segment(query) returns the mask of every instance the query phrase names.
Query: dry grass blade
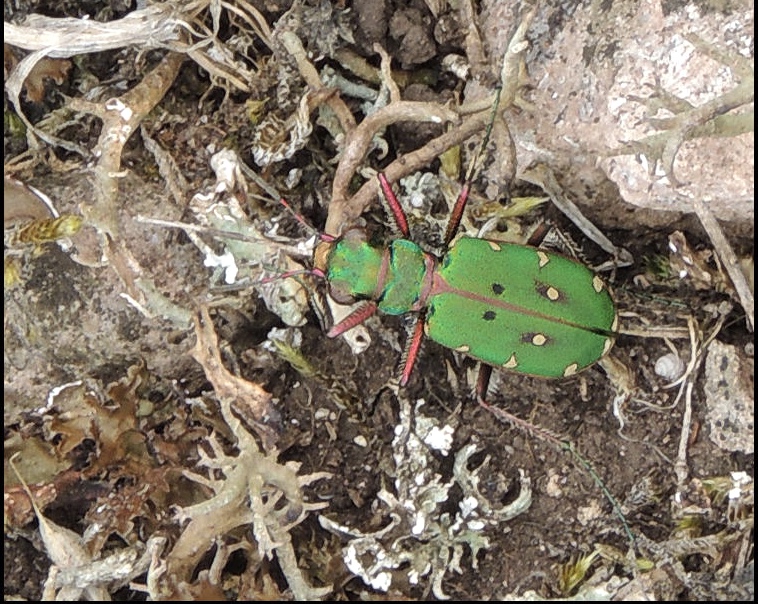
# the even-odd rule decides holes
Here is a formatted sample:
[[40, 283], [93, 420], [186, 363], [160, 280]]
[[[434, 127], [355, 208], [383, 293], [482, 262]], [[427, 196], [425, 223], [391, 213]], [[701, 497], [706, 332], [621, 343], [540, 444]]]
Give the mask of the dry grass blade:
[[4, 26], [4, 42], [9, 45], [33, 51], [44, 51], [45, 56], [64, 58], [84, 54], [116, 49], [133, 45], [151, 48], [164, 46], [170, 41], [179, 39], [178, 32], [181, 20], [177, 18], [175, 6], [159, 3], [130, 13], [123, 18], [106, 23], [86, 19], [64, 18], [54, 18], [35, 14], [28, 16], [23, 25], [17, 25], [5, 21]]

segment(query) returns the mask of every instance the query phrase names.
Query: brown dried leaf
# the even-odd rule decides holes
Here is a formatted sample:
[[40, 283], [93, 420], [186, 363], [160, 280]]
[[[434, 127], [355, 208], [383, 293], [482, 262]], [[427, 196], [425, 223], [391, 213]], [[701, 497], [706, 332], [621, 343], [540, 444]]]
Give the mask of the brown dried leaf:
[[195, 320], [195, 330], [197, 337], [197, 342], [191, 354], [199, 364], [203, 367], [207, 377], [213, 386], [218, 399], [233, 402], [237, 405], [246, 407], [250, 417], [256, 422], [254, 427], [263, 440], [268, 451], [272, 448], [276, 439], [276, 435], [271, 428], [265, 425], [265, 418], [272, 416], [271, 401], [271, 394], [264, 390], [260, 385], [248, 381], [231, 373], [224, 367], [218, 345], [218, 339], [207, 307], [203, 306]]
[[98, 526], [98, 531], [88, 543], [92, 551], [100, 551], [110, 536], [115, 533], [129, 543], [135, 541], [132, 533], [134, 526], [134, 518], [142, 516], [149, 519], [154, 517], [154, 511], [146, 505], [148, 501], [154, 502], [156, 508], [161, 509], [165, 505], [162, 499], [171, 490], [166, 480], [167, 468], [156, 468], [140, 476], [140, 480], [135, 484], [128, 484], [109, 492], [90, 508], [85, 518], [89, 526]]
[[58, 412], [53, 418], [49, 428], [51, 435], [60, 435], [57, 445], [58, 454], [62, 457], [66, 457], [87, 438], [94, 438], [94, 426], [95, 418], [99, 404], [93, 393], [80, 381], [60, 388], [57, 393], [51, 394], [54, 406]]
[[145, 380], [146, 370], [143, 362], [129, 368], [125, 378], [106, 387], [108, 400], [102, 403], [93, 391], [80, 382], [61, 388], [53, 397], [54, 406], [57, 411], [49, 426], [50, 433], [61, 437], [57, 446], [60, 456], [66, 457], [87, 439], [92, 439], [97, 445], [97, 456], [91, 460], [91, 466], [85, 471], [89, 475], [95, 475], [106, 469], [111, 470], [118, 468], [123, 472], [140, 474], [153, 465], [150, 455], [146, 447], [146, 437], [141, 431], [138, 424], [138, 411], [142, 400], [138, 392]]
[[46, 78], [52, 79], [57, 85], [61, 85], [66, 80], [69, 71], [72, 65], [71, 61], [64, 59], [57, 59], [45, 57], [35, 64], [35, 65], [25, 82], [25, 86], [28, 99], [33, 102], [40, 102], [43, 100], [45, 91], [44, 87]]
[[82, 546], [80, 536], [72, 530], [59, 526], [45, 517], [39, 508], [31, 491], [16, 470], [13, 458], [10, 462], [32, 504], [35, 513], [38, 519], [40, 535], [48, 555], [54, 566], [60, 568], [64, 568], [86, 564], [92, 559], [86, 549]]

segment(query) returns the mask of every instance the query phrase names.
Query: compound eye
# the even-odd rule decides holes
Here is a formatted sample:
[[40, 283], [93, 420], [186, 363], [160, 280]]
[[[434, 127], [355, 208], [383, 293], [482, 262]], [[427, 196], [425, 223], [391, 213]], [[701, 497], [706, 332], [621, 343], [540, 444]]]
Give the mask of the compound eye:
[[329, 294], [339, 304], [347, 305], [355, 303], [356, 299], [350, 292], [350, 288], [349, 284], [336, 282], [332, 281], [329, 285]]

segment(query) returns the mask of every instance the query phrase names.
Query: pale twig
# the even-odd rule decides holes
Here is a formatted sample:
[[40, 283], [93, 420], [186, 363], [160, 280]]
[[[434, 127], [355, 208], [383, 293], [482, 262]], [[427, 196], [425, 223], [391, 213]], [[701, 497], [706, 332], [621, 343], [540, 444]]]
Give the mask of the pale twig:
[[679, 444], [677, 454], [677, 458], [674, 465], [674, 470], [676, 475], [679, 488], [683, 488], [688, 477], [687, 456], [692, 417], [692, 396], [693, 382], [688, 382], [686, 386], [685, 406], [682, 421]]
[[152, 48], [164, 46], [179, 37], [177, 31], [181, 19], [176, 18], [176, 8], [169, 4], [157, 4], [142, 9], [136, 10], [119, 19], [105, 23], [89, 19], [67, 18], [56, 18], [35, 14], [29, 15], [21, 26], [4, 21], [4, 42], [9, 45], [33, 51], [45, 50], [45, 56], [65, 58], [83, 54], [119, 49], [128, 46], [148, 47]]
[[267, 22], [261, 13], [251, 4], [243, 0], [235, 0], [235, 2], [221, 2], [221, 6], [227, 10], [236, 14], [246, 21], [269, 49], [273, 46], [271, 37], [272, 33], [270, 28]]
[[[679, 439], [679, 447], [677, 453], [677, 457], [674, 468], [680, 488], [683, 488], [689, 472], [687, 468], [687, 448], [690, 436], [690, 425], [692, 421], [692, 390], [698, 370], [702, 364], [709, 344], [716, 338], [724, 324], [726, 317], [720, 316], [713, 329], [696, 351], [693, 346], [692, 357], [683, 375], [671, 385], [681, 384], [675, 403], [679, 400], [683, 391], [686, 391], [684, 413], [682, 420], [682, 428]], [[689, 323], [691, 331], [695, 331], [694, 319], [690, 318]]]
[[[381, 84], [381, 77], [379, 69], [368, 63], [366, 59], [360, 56], [354, 51], [347, 47], [343, 47], [335, 51], [332, 58], [339, 62], [341, 66], [359, 78], [359, 79], [372, 84]], [[392, 73], [394, 82], [395, 80], [401, 88], [405, 88], [411, 81], [414, 74], [411, 72], [398, 69], [394, 69]]]
[[185, 56], [169, 52], [140, 83], [119, 98], [111, 99], [105, 103], [91, 103], [75, 98], [69, 101], [73, 109], [91, 113], [102, 119], [102, 129], [95, 151], [98, 160], [94, 170], [93, 204], [81, 204], [80, 209], [87, 222], [96, 228], [101, 238], [101, 244], [110, 264], [124, 283], [127, 294], [140, 303], [145, 303], [145, 295], [137, 282], [142, 276], [142, 269], [120, 236], [118, 201], [119, 189], [117, 179], [121, 174], [121, 156], [127, 141], [145, 117], [162, 99], [176, 77]]
[[463, 0], [458, 3], [458, 11], [461, 24], [467, 24], [464, 42], [465, 53], [472, 70], [473, 75], [478, 78], [486, 73], [488, 64], [487, 57], [484, 50], [484, 44], [477, 28], [477, 23], [476, 12], [473, 6], [472, 0]]
[[[688, 329], [690, 344], [690, 358], [687, 366], [682, 376], [663, 387], [668, 388], [679, 387], [676, 397], [670, 405], [657, 405], [638, 399], [634, 400], [652, 411], [661, 412], [667, 411], [677, 407], [682, 396], [685, 392], [685, 406], [676, 461], [674, 463], [674, 468], [680, 485], [684, 484], [688, 473], [686, 462], [692, 412], [691, 405], [691, 397], [693, 385], [699, 368], [704, 360], [707, 347], [716, 337], [720, 331], [725, 321], [725, 317], [721, 316], [708, 336], [701, 343], [695, 319], [691, 315], [688, 319]], [[617, 433], [628, 442], [635, 442], [650, 446], [665, 460], [670, 461], [655, 444], [643, 440], [630, 438], [623, 434], [623, 422]], [[624, 420], [620, 412], [614, 414], [621, 420]]]
[[677, 339], [685, 339], [689, 337], [687, 328], [671, 326], [653, 327], [643, 327], [639, 328], [632, 326], [621, 325], [617, 331], [618, 334], [642, 338]]
[[[162, 47], [177, 40], [181, 20], [175, 17], [175, 9], [170, 5], [160, 4], [134, 11], [121, 19], [106, 23], [86, 19], [66, 18], [53, 18], [35, 14], [29, 15], [21, 25], [4, 22], [4, 42], [8, 45], [33, 51], [18, 63], [6, 79], [5, 88], [17, 114], [30, 132], [52, 145], [61, 147], [89, 158], [89, 152], [72, 141], [60, 139], [37, 128], [28, 121], [22, 109], [19, 98], [24, 82], [36, 63], [45, 57], [66, 58], [83, 54], [111, 50], [134, 45], [144, 48]], [[33, 138], [31, 144], [36, 144]]]
[[[324, 86], [316, 69], [309, 59], [300, 39], [293, 32], [286, 31], [281, 34], [281, 40], [287, 50], [295, 61], [301, 76], [312, 90], [316, 92], [320, 91]], [[349, 109], [338, 95], [328, 95], [325, 102], [337, 117], [343, 131], [348, 132], [355, 127], [355, 119]]]
[[688, 476], [687, 459], [687, 449], [691, 427], [692, 415], [692, 391], [697, 373], [705, 357], [705, 353], [709, 345], [720, 332], [725, 320], [725, 316], [720, 316], [710, 334], [698, 345], [698, 332], [694, 318], [690, 316], [688, 322], [691, 346], [690, 359], [683, 375], [678, 379], [665, 387], [669, 388], [679, 385], [679, 390], [675, 399], [670, 407], [677, 406], [682, 394], [685, 393], [685, 408], [683, 414], [677, 457], [673, 467], [678, 480], [679, 487], [682, 488]]
[[399, 102], [401, 99], [399, 88], [392, 76], [391, 64], [391, 60], [388, 54], [380, 44], [376, 43], [374, 46], [374, 51], [378, 53], [381, 58], [380, 69], [383, 85], [386, 86], [390, 94], [390, 102]]
[[695, 36], [683, 36], [699, 51], [713, 59], [728, 65], [739, 81], [735, 87], [715, 98], [694, 107], [683, 102], [664, 91], [660, 95], [669, 103], [667, 109], [676, 113], [673, 117], [649, 120], [660, 131], [640, 139], [625, 143], [619, 148], [601, 153], [606, 157], [634, 154], [643, 155], [655, 161], [650, 161], [651, 173], [659, 163], [674, 187], [679, 184], [674, 172], [674, 162], [681, 146], [684, 142], [697, 138], [719, 136], [732, 136], [744, 132], [753, 132], [753, 113], [742, 115], [729, 114], [732, 110], [752, 103], [754, 98], [754, 79], [752, 62], [737, 54], [729, 56], [719, 51]]
[[588, 237], [608, 253], [614, 257], [619, 266], [626, 266], [633, 263], [633, 256], [624, 248], [619, 248], [608, 239], [593, 223], [588, 220], [571, 200], [567, 198], [550, 168], [543, 164], [540, 164], [522, 173], [521, 178], [539, 186], [550, 196], [553, 203], [559, 209]]
[[754, 331], [754, 296], [743, 272], [740, 267], [739, 261], [716, 218], [708, 207], [700, 199], [694, 198], [692, 202], [694, 210], [714, 246], [714, 249], [731, 280], [741, 304], [745, 312], [749, 331]]

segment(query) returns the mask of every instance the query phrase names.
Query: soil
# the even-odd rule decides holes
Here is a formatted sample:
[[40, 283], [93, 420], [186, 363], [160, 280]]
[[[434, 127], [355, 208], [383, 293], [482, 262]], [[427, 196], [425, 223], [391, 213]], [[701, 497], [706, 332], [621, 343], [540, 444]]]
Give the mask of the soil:
[[[258, 59], [257, 89], [244, 93], [212, 86], [208, 72], [189, 59], [142, 127], [172, 158], [185, 183], [179, 197], [143, 136], [133, 136], [122, 150], [114, 248], [122, 245], [165, 300], [143, 314], [120, 294], [131, 291], [122, 271], [81, 261], [98, 257], [103, 233], [87, 224], [74, 237], [74, 253], [47, 242], [23, 252], [18, 280], [5, 289], [5, 349], [6, 520], [5, 597], [41, 598], [52, 563], [73, 570], [128, 547], [137, 550], [156, 534], [168, 540], [160, 556], [170, 560], [159, 595], [189, 599], [287, 599], [317, 592], [296, 586], [279, 548], [264, 549], [260, 526], [249, 520], [223, 530], [179, 522], [177, 512], [213, 498], [232, 472], [202, 462], [245, 452], [239, 430], [244, 429], [279, 472], [296, 470], [305, 504], [267, 537], [288, 535], [303, 581], [329, 599], [480, 599], [586, 597], [704, 600], [752, 599], [752, 481], [727, 498], [740, 472], [753, 481], [753, 446], [725, 450], [712, 421], [705, 368], [708, 335], [732, 349], [742, 377], [731, 387], [734, 403], [752, 407], [753, 337], [733, 290], [713, 260], [709, 238], [692, 216], [670, 213], [663, 228], [637, 223], [619, 199], [579, 206], [610, 239], [638, 260], [603, 274], [614, 294], [623, 329], [607, 358], [576, 376], [553, 381], [495, 369], [484, 407], [474, 397], [478, 365], [464, 354], [424, 340], [407, 387], [398, 389], [397, 378], [414, 317], [376, 314], [365, 322], [372, 343], [358, 355], [342, 338], [328, 338], [323, 286], [305, 275], [311, 302], [297, 328], [268, 308], [254, 284], [229, 288], [184, 231], [144, 223], [138, 216], [197, 223], [190, 199], [217, 186], [209, 156], [228, 145], [316, 228], [326, 224], [338, 145], [323, 121], [292, 156], [259, 169], [250, 147], [263, 117], [290, 117], [304, 89], [291, 90], [293, 65], [279, 65], [280, 55], [255, 42], [247, 51]], [[357, 1], [311, 4], [290, 13], [301, 33], [340, 75], [358, 79], [339, 63], [335, 49], [348, 49], [377, 68], [374, 42], [385, 48], [400, 79], [436, 73], [436, 82], [403, 84], [402, 98], [442, 103], [461, 98], [463, 85], [441, 67], [445, 56], [464, 52], [468, 27], [464, 11], [430, 12], [432, 2]], [[105, 84], [113, 97], [141, 81], [160, 61], [160, 50], [123, 49], [80, 56], [62, 83], [47, 78], [44, 98], [22, 105], [38, 119], [61, 106], [91, 77]], [[37, 152], [32, 166], [14, 175], [54, 198], [61, 212], [77, 213], [94, 199], [93, 165], [61, 148]], [[564, 242], [558, 249], [596, 268], [608, 259], [559, 210], [545, 203], [529, 214], [498, 220], [497, 236], [549, 223]], [[309, 238], [304, 227], [246, 176], [249, 187], [219, 192], [244, 200], [244, 221], [292, 246]], [[82, 536], [83, 560], [56, 558], [8, 463], [15, 451], [21, 451], [20, 469], [48, 521]], [[379, 170], [445, 131], [438, 124], [394, 124], [383, 139], [387, 156], [374, 152], [363, 164]], [[437, 253], [449, 212], [442, 193], [430, 205], [409, 212], [412, 237]], [[690, 360], [689, 318], [700, 357], [681, 388], [654, 372], [656, 361], [674, 349], [685, 364]], [[668, 237], [681, 230], [710, 284], [678, 279]], [[349, 544], [366, 545], [361, 559], [366, 574], [377, 553], [398, 560], [384, 589], [347, 566]], [[117, 599], [143, 599], [148, 567], [119, 584], [110, 558], [108, 580], [91, 581]], [[396, 236], [381, 203], [373, 203], [358, 220], [382, 244]], [[544, 194], [535, 184], [516, 180], [487, 217], [464, 219], [464, 228], [481, 225], [514, 199]], [[201, 308], [207, 308], [213, 324], [221, 369], [197, 351]], [[448, 447], [412, 449], [401, 428], [420, 435], [425, 421], [451, 436]], [[269, 393], [231, 397], [236, 427], [223, 412], [221, 382], [239, 378]], [[98, 144], [98, 121], [79, 115], [76, 126], [57, 134], [91, 150]], [[292, 504], [292, 494], [274, 480], [261, 491], [272, 517]], [[469, 490], [461, 476], [476, 477], [480, 528], [460, 514]], [[269, 25], [283, 21], [290, 2], [253, 1]], [[191, 529], [198, 534], [188, 570], [170, 556]], [[40, 3], [33, 10], [53, 16], [82, 17], [77, 4]], [[92, 17], [105, 21], [122, 18], [129, 8], [92, 2]], [[5, 124], [6, 163], [27, 149]], [[274, 327], [299, 344], [287, 354], [270, 342]], [[482, 205], [482, 192], [495, 179], [474, 179], [471, 206]], [[226, 42], [238, 31], [239, 21], [225, 15], [220, 30]], [[508, 519], [505, 511], [531, 489], [531, 503]], [[736, 236], [731, 243], [743, 257], [752, 237]], [[454, 461], [468, 445], [476, 446], [462, 471]], [[423, 531], [413, 524], [411, 509], [427, 511]], [[169, 302], [179, 308], [190, 323], [169, 319]], [[752, 422], [731, 429], [752, 441]], [[360, 103], [348, 103], [359, 124], [364, 118]], [[487, 155], [486, 170], [509, 167]], [[9, 251], [20, 244], [6, 236], [6, 285]], [[252, 107], [258, 98], [270, 101], [259, 116]], [[667, 339], [649, 335], [656, 329], [677, 331]], [[62, 592], [89, 599], [97, 590]], [[366, 180], [355, 175], [351, 195]], [[483, 81], [499, 73], [494, 61]], [[744, 223], [727, 234], [751, 232]], [[342, 527], [329, 530], [319, 515]], [[432, 566], [414, 575], [423, 559]], [[439, 173], [436, 159], [424, 171]], [[468, 145], [477, 150], [480, 133]]]

